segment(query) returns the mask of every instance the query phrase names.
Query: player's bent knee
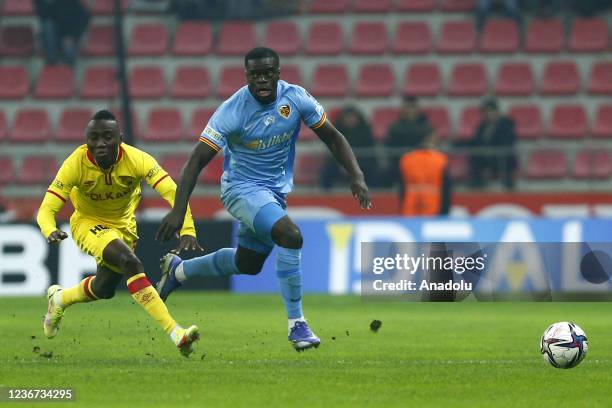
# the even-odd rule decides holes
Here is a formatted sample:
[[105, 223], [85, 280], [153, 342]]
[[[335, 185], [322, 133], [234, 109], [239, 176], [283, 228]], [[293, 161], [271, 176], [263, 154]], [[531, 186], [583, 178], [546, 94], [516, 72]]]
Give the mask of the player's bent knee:
[[257, 265], [249, 264], [245, 262], [237, 262], [237, 268], [240, 272], [241, 274], [252, 275], [254, 275], [253, 276], [258, 274], [262, 271], [263, 265]]
[[144, 272], [144, 268], [141, 262], [138, 258], [134, 253], [130, 253], [125, 255], [121, 256], [120, 263], [120, 267], [123, 272], [128, 278]]
[[276, 243], [280, 246], [285, 248], [296, 249], [301, 249], [303, 244], [303, 238], [299, 228], [295, 227], [291, 227], [284, 230], [280, 235]]
[[102, 287], [104, 288], [92, 288], [93, 294], [99, 299], [110, 299], [114, 297], [116, 293], [115, 288], [106, 288]]

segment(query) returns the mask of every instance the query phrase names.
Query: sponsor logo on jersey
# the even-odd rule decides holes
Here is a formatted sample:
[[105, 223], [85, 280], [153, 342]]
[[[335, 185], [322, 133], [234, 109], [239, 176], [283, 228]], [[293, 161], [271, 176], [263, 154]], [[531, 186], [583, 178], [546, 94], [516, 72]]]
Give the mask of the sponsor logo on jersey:
[[156, 165], [147, 173], [146, 178], [149, 179], [153, 177], [158, 174], [161, 170], [161, 167], [158, 165]]
[[115, 192], [95, 193], [89, 193], [85, 196], [94, 201], [101, 201], [121, 199], [132, 194], [132, 190], [126, 190], [124, 191]]
[[55, 179], [53, 183], [54, 186], [61, 190], [65, 189], [64, 188], [64, 186], [63, 182], [58, 179]]
[[275, 118], [272, 116], [267, 116], [264, 121], [265, 126], [269, 126], [275, 123]]
[[205, 129], [202, 134], [203, 136], [207, 136], [212, 139], [221, 142], [223, 141], [223, 138], [221, 134], [211, 127], [207, 125]]
[[102, 235], [105, 231], [103, 230], [107, 230], [109, 229], [108, 227], [104, 225], [99, 224], [97, 225], [96, 225], [90, 229], [90, 232], [95, 235]]
[[282, 117], [286, 119], [290, 116], [291, 110], [291, 109], [290, 105], [286, 104], [282, 105], [278, 108], [278, 111], [281, 116]]
[[88, 180], [83, 183], [84, 186], [90, 188], [88, 187], [92, 187], [95, 183], [96, 182], [92, 180]]

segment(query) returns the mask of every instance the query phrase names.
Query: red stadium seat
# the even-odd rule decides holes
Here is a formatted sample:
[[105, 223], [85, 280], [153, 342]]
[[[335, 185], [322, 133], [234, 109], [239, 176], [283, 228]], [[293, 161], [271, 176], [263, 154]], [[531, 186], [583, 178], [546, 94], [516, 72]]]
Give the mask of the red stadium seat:
[[174, 76], [173, 84], [171, 92], [171, 96], [176, 99], [199, 99], [208, 97], [210, 93], [211, 83], [208, 71], [205, 67], [195, 66], [179, 66], [176, 70]]
[[468, 179], [469, 169], [469, 161], [467, 155], [462, 153], [454, 153], [449, 156], [449, 174], [451, 179], [457, 181], [462, 181]]
[[555, 61], [553, 62], [549, 62], [545, 67], [540, 92], [546, 95], [572, 95], [578, 93], [580, 86], [580, 78], [577, 67], [573, 61]]
[[317, 186], [326, 157], [319, 153], [306, 153], [302, 154], [297, 154], [294, 165], [294, 181], [297, 186]]
[[571, 35], [569, 41], [569, 50], [573, 52], [602, 52], [608, 49], [609, 38], [608, 27], [606, 21], [600, 18], [575, 18], [572, 23]]
[[144, 23], [134, 26], [132, 32], [130, 42], [128, 49], [128, 54], [132, 56], [160, 56], [165, 54], [168, 48], [168, 34], [165, 26], [159, 23]]
[[129, 90], [130, 94], [133, 98], [144, 99], [155, 99], [163, 97], [166, 92], [166, 86], [162, 69], [160, 66], [154, 65], [149, 66], [137, 66], [132, 68], [129, 77]]
[[68, 108], [63, 110], [60, 116], [59, 125], [56, 137], [57, 142], [85, 142], [85, 130], [93, 114], [92, 110], [88, 108]]
[[280, 78], [285, 81], [289, 83], [298, 85], [303, 86], [302, 76], [299, 65], [289, 64], [283, 64], [281, 71]]
[[[140, 138], [141, 133], [140, 126], [140, 121], [137, 113], [133, 109], [130, 116], [132, 127], [132, 133], [134, 138]], [[121, 131], [127, 134], [126, 124], [121, 110], [117, 108], [111, 108], [110, 110], [114, 115], [117, 119]]]
[[458, 64], [453, 67], [452, 71], [450, 84], [448, 90], [448, 94], [452, 96], [482, 96], [488, 91], [488, 81], [485, 68], [481, 63], [468, 63], [466, 64]]
[[402, 12], [430, 12], [434, 10], [437, 4], [437, 0], [396, 0], [395, 10]]
[[13, 176], [15, 172], [13, 168], [13, 162], [11, 157], [5, 156], [0, 156], [0, 186], [3, 185], [10, 184], [13, 180]]
[[612, 174], [612, 156], [609, 151], [593, 150], [581, 150], [576, 155], [574, 161], [572, 174], [574, 178], [581, 179], [609, 179]]
[[4, 0], [4, 3], [2, 7], [2, 11], [0, 15], [7, 16], [27, 16], [34, 15], [34, 9], [32, 0]]
[[592, 65], [588, 82], [588, 90], [590, 94], [607, 95], [612, 95], [612, 62], [597, 62]]
[[313, 22], [310, 26], [305, 52], [309, 55], [335, 55], [341, 53], [343, 48], [343, 36], [341, 26], [335, 22]]
[[56, 65], [54, 66], [45, 66], [39, 74], [38, 81], [34, 93], [34, 97], [38, 99], [66, 99], [70, 98], [74, 95], [75, 91], [74, 75], [72, 70], [69, 66]]
[[440, 71], [438, 65], [431, 63], [415, 63], [410, 65], [406, 71], [403, 89], [403, 94], [417, 96], [435, 96], [439, 94], [442, 88], [442, 84]]
[[314, 72], [312, 84], [312, 93], [317, 97], [345, 97], [348, 93], [349, 84], [348, 73], [345, 64], [323, 64], [316, 67]]
[[529, 53], [559, 53], [564, 47], [564, 37], [562, 23], [558, 20], [536, 20], [538, 19], [532, 21], [527, 30], [525, 46], [525, 51]]
[[519, 105], [511, 107], [508, 112], [508, 116], [515, 121], [515, 129], [519, 139], [535, 139], [541, 136], [543, 132], [542, 127], [542, 119], [539, 105], [535, 104], [529, 104], [527, 105]]
[[443, 0], [440, 6], [440, 11], [450, 12], [473, 11], [476, 4], [476, 0]]
[[520, 38], [517, 25], [513, 20], [505, 19], [491, 19], [486, 22], [480, 40], [480, 51], [484, 53], [514, 53], [519, 49]]
[[32, 55], [34, 50], [34, 40], [32, 27], [28, 25], [11, 25], [0, 28], [0, 56], [19, 57], [27, 57]]
[[[97, 15], [109, 15], [114, 13], [114, 0], [93, 0], [90, 10], [92, 14]], [[124, 12], [127, 10], [127, 7], [130, 0], [121, 0], [120, 7], [121, 5], [121, 11]]]
[[460, 120], [459, 128], [457, 133], [457, 137], [461, 139], [469, 139], [473, 137], [478, 126], [481, 120], [481, 115], [479, 107], [467, 107], [462, 110]]
[[0, 111], [0, 143], [4, 142], [8, 137], [8, 123], [6, 115], [4, 111]]
[[212, 30], [210, 24], [206, 22], [187, 21], [180, 23], [177, 29], [176, 29], [172, 51], [174, 55], [187, 56], [201, 56], [209, 54], [212, 50], [213, 38]]
[[563, 151], [554, 149], [555, 150], [541, 150], [533, 152], [529, 157], [525, 174], [528, 179], [540, 180], [549, 179], [560, 179], [566, 177], [568, 170], [568, 165], [566, 156]]
[[163, 157], [159, 164], [170, 176], [177, 183], [180, 178], [182, 169], [188, 159], [188, 155], [182, 154], [177, 154], [173, 155], [168, 155]]
[[396, 87], [394, 75], [392, 68], [386, 64], [365, 64], [360, 67], [359, 72], [358, 80], [356, 88], [356, 95], [367, 97], [386, 97], [392, 95]]
[[217, 47], [217, 53], [221, 55], [238, 55], [242, 56], [255, 46], [255, 34], [254, 25], [249, 22], [227, 22], [222, 25], [219, 37], [219, 41]]
[[10, 137], [11, 141], [18, 143], [45, 143], [51, 139], [52, 132], [49, 117], [47, 111], [44, 109], [32, 108], [23, 108], [25, 109], [18, 110], [15, 116]]
[[217, 92], [217, 96], [221, 98], [227, 98], [229, 97], [239, 90], [242, 86], [246, 85], [246, 81], [245, 77], [244, 68], [241, 64], [237, 66], [227, 66], [222, 69], [219, 82], [219, 86]]
[[116, 54], [114, 35], [114, 27], [109, 24], [104, 25], [94, 25], [89, 28], [86, 40], [83, 49], [83, 53], [88, 56], [94, 56], [98, 57], [107, 56], [112, 56]]
[[447, 21], [442, 26], [437, 48], [438, 53], [445, 53], [464, 54], [471, 53], [475, 50], [476, 42], [476, 33], [474, 25], [472, 21]]
[[503, 63], [499, 69], [495, 86], [495, 93], [500, 96], [527, 96], [532, 94], [534, 90], [534, 80], [531, 66], [527, 63]]
[[110, 66], [90, 66], [85, 72], [83, 81], [81, 87], [81, 99], [111, 99], [117, 97], [119, 90], [119, 86], [117, 81], [115, 68]]
[[221, 176], [223, 172], [224, 157], [220, 154], [217, 154], [207, 165], [203, 170], [199, 178], [199, 182], [205, 184], [210, 184], [217, 185], [220, 181]]
[[300, 51], [301, 43], [297, 25], [291, 21], [276, 21], [267, 24], [265, 34], [264, 45], [273, 49], [280, 55], [294, 55]]
[[393, 51], [397, 54], [428, 54], [433, 45], [431, 33], [428, 24], [424, 22], [414, 22], [413, 21], [400, 23], [397, 28], [393, 46]]
[[390, 126], [398, 119], [399, 113], [399, 108], [395, 107], [379, 107], [374, 109], [371, 120], [372, 127], [373, 133], [375, 139], [381, 141], [387, 137]]
[[350, 53], [360, 55], [377, 55], [384, 54], [387, 48], [387, 35], [385, 25], [381, 22], [358, 22], [353, 27], [352, 37], [349, 48]]
[[548, 131], [548, 136], [552, 138], [567, 139], [578, 139], [585, 138], [588, 132], [587, 117], [583, 106], [578, 104], [565, 104], [561, 105], [556, 105], [553, 109], [550, 123]]
[[451, 124], [449, 114], [446, 108], [442, 106], [431, 106], [423, 108], [423, 112], [426, 116], [429, 122], [434, 129], [437, 135], [442, 139], [446, 139], [449, 137], [451, 130]]
[[9, 66], [0, 66], [0, 99], [21, 99], [28, 95], [29, 89], [29, 80], [27, 72], [23, 66], [18, 66], [13, 65]]
[[349, 8], [349, 0], [314, 0], [310, 7], [309, 12], [315, 14], [341, 14], [347, 12]]
[[28, 156], [23, 158], [20, 169], [17, 174], [16, 180], [18, 184], [25, 184], [29, 185], [36, 184], [45, 184], [49, 183], [56, 173], [58, 168], [57, 162], [54, 157], [44, 156]]
[[214, 108], [200, 108], [194, 110], [191, 115], [188, 126], [185, 130], [186, 133], [185, 138], [194, 142], [198, 140], [202, 132], [205, 128], [209, 120], [212, 116], [215, 110]]
[[596, 112], [595, 121], [591, 133], [594, 138], [606, 138], [612, 140], [612, 104], [605, 104], [598, 107]]
[[392, 5], [391, 0], [379, 0], [375, 1], [369, 0], [354, 0], [353, 7], [353, 11], [356, 13], [364, 13], [368, 14], [375, 13], [386, 13], [391, 11]]
[[181, 114], [178, 109], [170, 108], [155, 108], [150, 110], [147, 119], [146, 131], [143, 136], [143, 140], [150, 142], [179, 142], [182, 138], [183, 125]]

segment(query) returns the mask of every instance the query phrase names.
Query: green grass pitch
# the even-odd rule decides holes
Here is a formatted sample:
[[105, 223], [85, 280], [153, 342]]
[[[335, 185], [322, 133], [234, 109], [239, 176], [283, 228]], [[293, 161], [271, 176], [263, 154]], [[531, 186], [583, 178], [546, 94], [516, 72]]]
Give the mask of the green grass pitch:
[[[200, 407], [277, 406], [337, 406], [434, 406], [557, 406], [609, 406], [612, 383], [612, 303], [417, 303], [363, 302], [359, 297], [305, 296], [305, 311], [313, 328], [323, 341], [319, 349], [296, 353], [286, 339], [286, 320], [279, 295], [248, 295], [184, 292], [173, 295], [168, 302], [171, 312], [183, 325], [198, 323], [203, 335], [192, 358], [184, 360], [154, 322], [124, 293], [111, 300], [71, 307], [66, 313], [60, 333], [53, 341], [43, 338], [41, 318], [47, 308], [44, 298], [1, 298], [0, 385], [15, 387], [73, 387], [77, 401], [60, 406], [104, 407], [119, 406], [196, 406]], [[583, 327], [589, 338], [590, 351], [582, 365], [570, 370], [557, 370], [545, 364], [538, 352], [539, 337], [550, 323], [571, 319]], [[376, 334], [368, 329], [372, 319], [382, 320], [382, 327]], [[29, 403], [37, 408], [48, 404]], [[26, 402], [10, 406], [29, 406]]]

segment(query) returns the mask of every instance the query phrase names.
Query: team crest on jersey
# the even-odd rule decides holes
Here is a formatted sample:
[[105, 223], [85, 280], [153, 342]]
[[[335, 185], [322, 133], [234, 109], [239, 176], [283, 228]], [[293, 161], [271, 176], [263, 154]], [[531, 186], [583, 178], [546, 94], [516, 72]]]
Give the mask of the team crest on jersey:
[[135, 177], [127, 176], [119, 176], [119, 178], [121, 181], [123, 183], [129, 186], [132, 185], [134, 178]]
[[278, 109], [279, 114], [284, 118], [287, 119], [289, 116], [291, 112], [291, 108], [290, 105], [284, 104], [286, 105], [281, 105]]
[[91, 180], [88, 180], [83, 183], [84, 186], [89, 188], [90, 187], [94, 185], [95, 181]]

